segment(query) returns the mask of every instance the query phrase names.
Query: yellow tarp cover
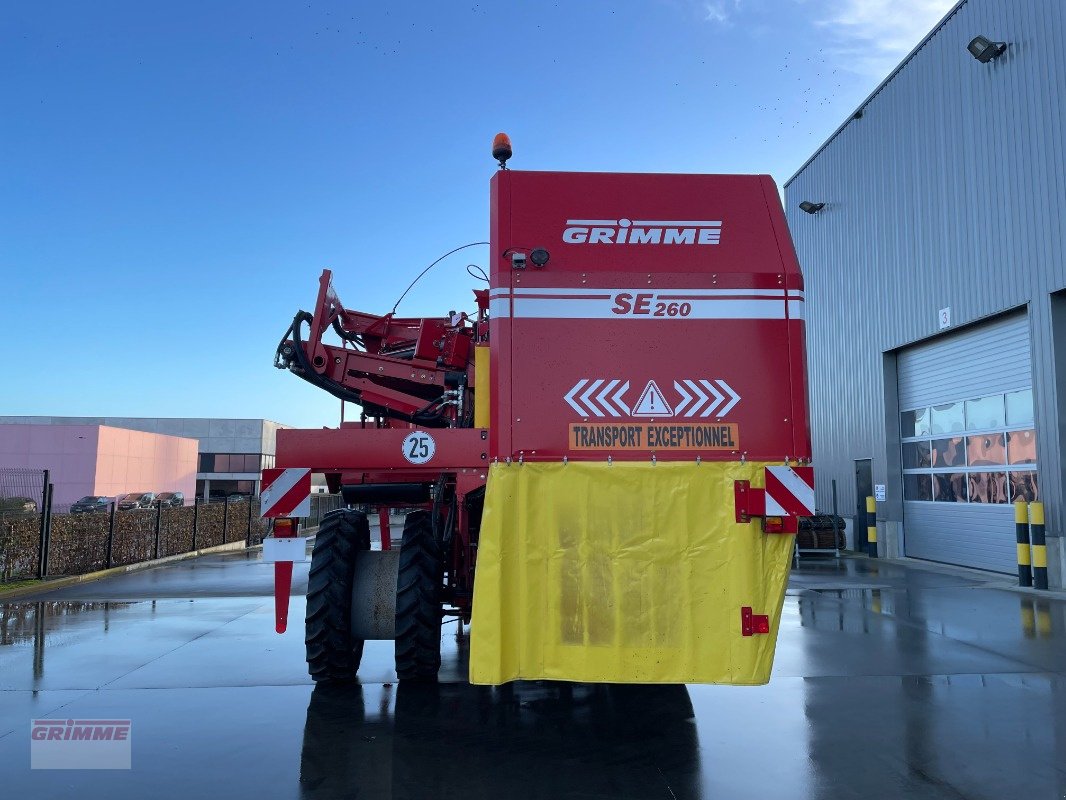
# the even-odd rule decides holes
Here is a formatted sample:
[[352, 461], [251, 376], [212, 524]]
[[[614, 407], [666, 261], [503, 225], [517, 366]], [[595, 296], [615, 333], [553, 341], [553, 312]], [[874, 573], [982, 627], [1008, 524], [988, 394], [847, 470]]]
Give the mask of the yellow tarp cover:
[[[549, 679], [585, 682], [763, 684], [769, 679], [794, 540], [793, 535], [763, 534], [759, 521], [737, 525], [734, 514], [734, 480], [749, 480], [753, 487], [762, 487], [765, 463], [618, 463], [493, 464], [489, 473], [477, 560], [471, 636], [470, 681], [476, 684], [498, 684], [518, 679]], [[741, 607], [770, 616], [770, 635], [742, 636]]]

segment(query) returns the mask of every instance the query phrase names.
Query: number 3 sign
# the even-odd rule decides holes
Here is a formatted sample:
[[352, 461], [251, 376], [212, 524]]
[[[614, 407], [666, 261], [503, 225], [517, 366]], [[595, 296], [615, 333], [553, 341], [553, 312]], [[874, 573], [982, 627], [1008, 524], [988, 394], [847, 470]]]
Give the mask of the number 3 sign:
[[410, 463], [420, 465], [425, 464], [431, 460], [435, 453], [435, 442], [431, 435], [423, 431], [414, 431], [405, 437], [402, 444], [404, 458]]

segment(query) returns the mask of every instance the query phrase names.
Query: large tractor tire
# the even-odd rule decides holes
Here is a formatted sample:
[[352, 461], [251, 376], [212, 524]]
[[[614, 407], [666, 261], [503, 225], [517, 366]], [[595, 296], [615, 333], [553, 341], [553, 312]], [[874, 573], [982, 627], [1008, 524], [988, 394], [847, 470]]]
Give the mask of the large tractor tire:
[[403, 532], [397, 580], [395, 658], [396, 671], [400, 681], [435, 681], [441, 665], [441, 635], [442, 613], [440, 595], [443, 568], [440, 545], [434, 538], [429, 511], [415, 511], [406, 516]]
[[365, 643], [351, 635], [352, 591], [356, 553], [370, 549], [369, 521], [364, 513], [350, 510], [339, 510], [327, 514], [321, 522], [314, 545], [309, 573], [305, 625], [306, 658], [310, 675], [315, 682], [339, 683], [355, 681]]

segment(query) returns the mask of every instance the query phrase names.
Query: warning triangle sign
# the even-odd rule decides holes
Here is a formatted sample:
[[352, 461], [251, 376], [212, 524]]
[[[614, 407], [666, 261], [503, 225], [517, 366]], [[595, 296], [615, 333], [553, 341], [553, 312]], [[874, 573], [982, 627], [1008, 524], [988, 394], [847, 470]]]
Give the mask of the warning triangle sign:
[[662, 392], [654, 381], [649, 381], [632, 410], [632, 416], [637, 417], [643, 416], [652, 417], [666, 417], [673, 416], [673, 410], [667, 402]]

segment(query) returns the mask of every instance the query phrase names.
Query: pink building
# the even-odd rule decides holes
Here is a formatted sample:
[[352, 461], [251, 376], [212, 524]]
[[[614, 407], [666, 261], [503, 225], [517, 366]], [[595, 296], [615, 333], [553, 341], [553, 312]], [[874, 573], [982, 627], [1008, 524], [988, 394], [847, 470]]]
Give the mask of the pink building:
[[54, 488], [53, 503], [59, 505], [69, 504], [86, 495], [114, 496], [131, 492], [150, 492], [180, 491], [190, 503], [195, 493], [199, 443], [194, 439], [95, 425], [56, 425], [0, 424], [0, 467], [49, 469]]

